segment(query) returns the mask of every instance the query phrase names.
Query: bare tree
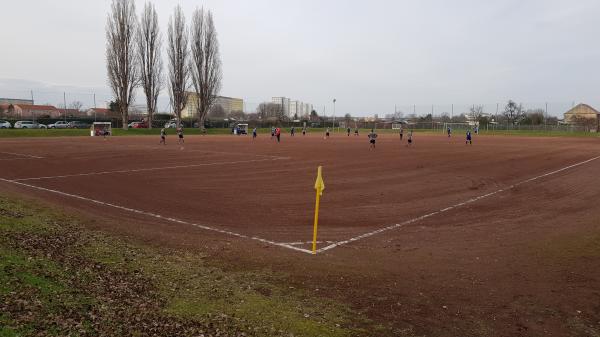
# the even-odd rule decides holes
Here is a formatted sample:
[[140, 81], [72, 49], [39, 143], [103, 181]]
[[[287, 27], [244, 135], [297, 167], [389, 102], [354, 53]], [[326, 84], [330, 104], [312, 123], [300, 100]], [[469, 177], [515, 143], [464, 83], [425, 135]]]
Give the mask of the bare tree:
[[123, 124], [123, 129], [127, 129], [128, 119], [128, 110], [130, 105], [133, 101], [135, 89], [138, 83], [138, 74], [137, 59], [135, 53], [137, 17], [136, 17], [134, 0], [113, 0], [110, 12], [107, 19], [106, 32], [106, 57], [107, 63], [108, 81], [117, 102], [119, 112], [122, 118]]
[[200, 128], [204, 128], [204, 120], [211, 107], [214, 103], [221, 87], [222, 73], [219, 49], [219, 45], [211, 11], [205, 12], [204, 9], [196, 9], [193, 14], [191, 32], [191, 51], [192, 55], [190, 65], [192, 81], [198, 101], [197, 110]]
[[503, 114], [507, 121], [508, 122], [514, 125], [519, 123], [523, 117], [524, 116], [524, 112], [522, 106], [522, 104], [518, 104], [511, 100], [510, 99], [505, 107]]
[[82, 111], [83, 105], [84, 104], [80, 101], [74, 101], [70, 103], [69, 108], [70, 109], [80, 111], [78, 112]]
[[257, 113], [260, 118], [265, 120], [268, 119], [276, 121], [280, 121], [280, 118], [283, 114], [283, 108], [280, 104], [272, 103], [261, 103], [257, 108]]
[[478, 120], [483, 116], [484, 112], [484, 106], [482, 105], [474, 105], [468, 110], [470, 110], [469, 113], [473, 118], [474, 120]]
[[140, 24], [138, 28], [138, 35], [137, 39], [138, 45], [138, 54], [140, 69], [140, 82], [146, 97], [146, 101], [148, 114], [148, 127], [152, 129], [153, 116], [157, 109], [157, 102], [159, 94], [164, 84], [162, 75], [163, 67], [163, 63], [161, 55], [161, 47], [162, 45], [157, 13], [153, 4], [148, 2], [145, 6], [140, 19]]
[[169, 19], [168, 34], [168, 49], [169, 71], [170, 96], [173, 109], [177, 117], [178, 127], [181, 122], [181, 114], [187, 103], [188, 98], [187, 87], [188, 89], [189, 70], [187, 64], [189, 57], [188, 41], [189, 33], [185, 23], [185, 17], [179, 4], [175, 9], [173, 16]]
[[227, 116], [226, 112], [222, 105], [216, 105], [212, 106], [208, 113], [208, 114], [210, 117], [219, 118], [223, 118]]

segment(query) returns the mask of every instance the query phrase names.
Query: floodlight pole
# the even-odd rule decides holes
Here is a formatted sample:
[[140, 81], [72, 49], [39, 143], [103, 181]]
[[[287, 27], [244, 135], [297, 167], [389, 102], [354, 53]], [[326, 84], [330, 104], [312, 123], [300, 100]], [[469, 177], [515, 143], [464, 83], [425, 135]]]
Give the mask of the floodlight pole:
[[63, 96], [64, 108], [64, 120], [66, 123], [66, 114], [67, 110], [66, 112], [67, 107], [66, 102], [66, 94], [67, 93], [63, 92]]
[[334, 97], [333, 102], [333, 124], [332, 128], [335, 129], [335, 114], [336, 116], [335, 110], [335, 106], [336, 100]]

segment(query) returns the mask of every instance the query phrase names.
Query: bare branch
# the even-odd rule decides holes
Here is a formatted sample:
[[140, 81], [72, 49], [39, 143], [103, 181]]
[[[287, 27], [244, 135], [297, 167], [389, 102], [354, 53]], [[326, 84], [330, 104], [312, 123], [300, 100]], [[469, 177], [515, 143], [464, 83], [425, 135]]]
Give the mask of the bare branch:
[[137, 47], [139, 67], [140, 83], [145, 94], [148, 113], [148, 127], [152, 127], [153, 116], [157, 109], [157, 103], [160, 92], [164, 85], [163, 74], [163, 63], [161, 55], [161, 50], [162, 44], [157, 13], [153, 4], [147, 2], [143, 10], [138, 28], [137, 37], [138, 49]]
[[171, 104], [176, 115], [179, 123], [181, 123], [181, 114], [186, 105], [188, 96], [187, 91], [188, 86], [189, 70], [187, 64], [189, 56], [188, 41], [189, 34], [185, 22], [185, 17], [179, 4], [175, 9], [173, 16], [169, 19], [168, 34], [168, 49], [169, 71], [169, 77]]
[[191, 55], [190, 66], [192, 81], [198, 101], [197, 108], [198, 117], [200, 126], [204, 127], [204, 120], [214, 103], [221, 88], [222, 74], [218, 40], [211, 11], [205, 12], [203, 8], [194, 10], [192, 19], [191, 36]]
[[129, 107], [133, 101], [135, 88], [138, 84], [138, 70], [137, 63], [138, 59], [135, 55], [137, 18], [135, 11], [135, 5], [133, 0], [113, 0], [111, 7], [111, 11], [108, 15], [106, 29], [106, 57], [107, 63], [108, 81], [118, 104], [118, 109], [122, 117], [123, 123], [123, 128], [127, 130], [128, 114]]

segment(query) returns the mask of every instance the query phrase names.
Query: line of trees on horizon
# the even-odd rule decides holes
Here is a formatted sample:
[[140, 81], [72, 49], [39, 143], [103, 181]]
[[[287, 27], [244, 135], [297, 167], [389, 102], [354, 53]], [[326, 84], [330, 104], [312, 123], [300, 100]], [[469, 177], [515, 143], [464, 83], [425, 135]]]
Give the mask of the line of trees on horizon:
[[127, 129], [129, 109], [133, 102], [135, 90], [140, 86], [145, 94], [148, 113], [148, 124], [152, 126], [152, 119], [157, 110], [158, 97], [167, 82], [171, 105], [179, 122], [188, 101], [189, 90], [193, 88], [196, 99], [196, 117], [200, 127], [204, 127], [204, 120], [214, 103], [215, 98], [221, 89], [222, 75], [222, 68], [216, 29], [214, 23], [212, 12], [203, 8], [196, 8], [192, 14], [191, 22], [188, 26], [182, 9], [178, 4], [168, 22], [167, 41], [167, 53], [168, 81], [164, 77], [164, 64], [162, 56], [162, 36], [159, 28], [158, 17], [155, 7], [151, 2], [146, 3], [138, 20], [134, 0], [113, 0], [106, 24], [106, 61], [109, 84], [114, 96], [115, 108], [120, 113], [123, 123], [123, 129]]

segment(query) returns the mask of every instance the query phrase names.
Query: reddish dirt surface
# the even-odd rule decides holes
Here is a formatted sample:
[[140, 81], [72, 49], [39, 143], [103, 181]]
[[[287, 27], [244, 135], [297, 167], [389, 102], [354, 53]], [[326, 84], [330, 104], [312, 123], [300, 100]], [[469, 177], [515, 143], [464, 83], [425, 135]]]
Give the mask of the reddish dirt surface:
[[39, 198], [68, 211], [90, 215], [95, 221], [91, 226], [155, 244], [202, 251], [234, 268], [273, 269], [290, 275], [289, 281], [320, 296], [346, 301], [356, 310], [400, 335], [457, 336], [590, 336], [600, 332], [600, 201], [600, 159], [508, 189], [511, 185], [600, 155], [600, 138], [536, 138], [477, 136], [472, 146], [465, 145], [463, 137], [416, 134], [414, 146], [408, 147], [392, 134], [379, 136], [376, 150], [370, 150], [366, 136], [335, 135], [327, 140], [314, 133], [305, 137], [284, 135], [280, 145], [261, 134], [257, 140], [241, 136], [187, 137], [184, 149], [174, 143], [175, 137], [168, 138], [168, 146], [158, 146], [158, 137], [12, 139], [0, 140], [0, 177], [6, 180], [51, 177], [20, 182], [180, 220], [283, 243], [311, 241], [316, 167], [322, 164], [326, 187], [321, 206], [319, 237], [321, 247], [427, 214], [501, 189], [505, 191], [428, 218], [323, 252], [316, 256], [244, 238], [204, 230], [188, 225], [162, 220], [0, 180], [0, 189]]

